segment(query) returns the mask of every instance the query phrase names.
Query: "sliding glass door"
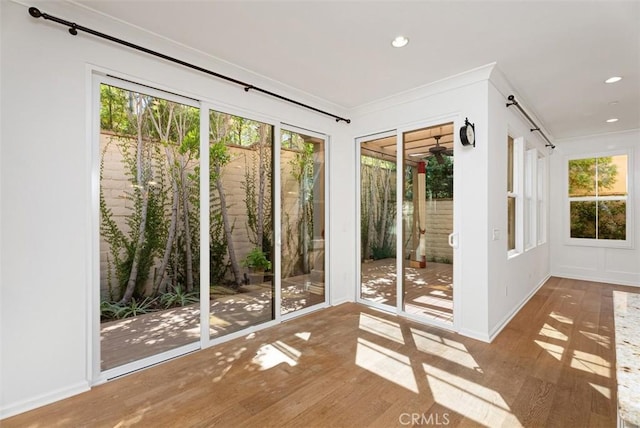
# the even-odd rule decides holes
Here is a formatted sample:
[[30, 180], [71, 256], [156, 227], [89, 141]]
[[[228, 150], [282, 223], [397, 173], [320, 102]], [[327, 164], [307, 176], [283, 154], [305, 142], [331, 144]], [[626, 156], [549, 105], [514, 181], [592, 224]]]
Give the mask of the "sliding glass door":
[[454, 122], [447, 122], [423, 127], [385, 133], [357, 139], [359, 158], [358, 178], [359, 182], [359, 232], [360, 278], [357, 294], [358, 301], [382, 309], [390, 310], [418, 320], [450, 328], [453, 328], [454, 288], [453, 276], [454, 248], [450, 245], [455, 241], [453, 200], [454, 176]]
[[200, 276], [198, 252], [199, 219], [197, 214], [200, 208], [199, 200], [198, 157], [199, 110], [191, 101], [116, 81], [99, 85], [100, 109], [99, 145], [100, 315], [100, 370], [105, 371], [199, 342], [200, 307]]
[[374, 306], [387, 307], [396, 307], [397, 293], [397, 237], [396, 232], [397, 196], [396, 185], [398, 168], [397, 163], [396, 131], [390, 133], [380, 134], [358, 140], [359, 148], [359, 160], [360, 202], [359, 206], [360, 238], [360, 277], [358, 299]]
[[273, 235], [273, 181], [274, 127], [269, 124], [221, 112], [209, 110], [209, 142], [208, 149], [209, 171], [209, 278], [208, 283], [210, 304], [209, 327], [212, 340], [274, 319]]
[[94, 76], [95, 124], [94, 189], [95, 195], [94, 225], [96, 232], [94, 250], [99, 260], [94, 268], [92, 370], [94, 383], [115, 377], [255, 330], [327, 305], [328, 216], [326, 163], [328, 148], [326, 135], [223, 111], [205, 103], [107, 76]]
[[327, 232], [327, 224], [326, 220], [327, 208], [325, 193], [327, 177], [325, 171], [326, 145], [326, 136], [288, 127], [281, 130], [280, 164], [281, 190], [281, 252], [280, 273], [281, 289], [280, 310], [282, 315], [298, 313], [312, 307], [326, 303], [328, 294], [325, 286], [326, 264], [326, 253], [325, 236]]

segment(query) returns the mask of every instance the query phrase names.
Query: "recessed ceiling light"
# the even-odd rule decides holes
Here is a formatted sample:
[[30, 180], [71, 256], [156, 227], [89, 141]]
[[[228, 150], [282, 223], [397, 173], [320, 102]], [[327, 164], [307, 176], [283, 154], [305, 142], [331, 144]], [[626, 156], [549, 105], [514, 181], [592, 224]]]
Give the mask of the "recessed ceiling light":
[[409, 40], [407, 37], [402, 36], [398, 36], [391, 42], [392, 46], [398, 48], [406, 46], [408, 44]]
[[605, 80], [605, 83], [614, 83], [619, 81], [622, 80], [622, 77], [617, 76], [613, 76]]
[[607, 119], [606, 122], [609, 123], [613, 123], [618, 121], [620, 119], [616, 118], [609, 118], [611, 119]]

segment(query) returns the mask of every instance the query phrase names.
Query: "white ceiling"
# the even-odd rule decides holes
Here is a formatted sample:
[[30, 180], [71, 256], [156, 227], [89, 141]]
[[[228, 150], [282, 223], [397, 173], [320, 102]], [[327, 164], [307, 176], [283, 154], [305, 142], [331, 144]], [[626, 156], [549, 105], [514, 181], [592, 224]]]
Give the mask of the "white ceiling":
[[[194, 48], [347, 108], [355, 107], [490, 63], [495, 62], [514, 87], [523, 106], [538, 117], [553, 139], [564, 138], [640, 128], [640, 1], [415, 1], [411, 2], [261, 1], [105, 1], [79, 0], [80, 4]], [[410, 37], [409, 45], [401, 49], [392, 48], [389, 41], [399, 33]], [[607, 85], [602, 82], [613, 75], [623, 76], [622, 82]], [[612, 116], [620, 119], [615, 124], [604, 123]]]

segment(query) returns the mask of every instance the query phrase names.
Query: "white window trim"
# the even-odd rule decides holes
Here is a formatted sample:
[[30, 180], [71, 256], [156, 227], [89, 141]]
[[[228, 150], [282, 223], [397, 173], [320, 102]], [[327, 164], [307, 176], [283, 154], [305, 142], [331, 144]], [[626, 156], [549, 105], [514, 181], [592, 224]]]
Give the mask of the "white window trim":
[[537, 183], [537, 165], [538, 151], [534, 148], [526, 149], [525, 156], [524, 181], [524, 201], [529, 203], [524, 213], [524, 247], [525, 251], [531, 250], [537, 246]]
[[[625, 150], [620, 150], [592, 153], [587, 153], [578, 155], [566, 156], [564, 160], [563, 171], [563, 179], [564, 183], [563, 188], [564, 210], [563, 224], [564, 230], [564, 241], [565, 245], [609, 248], [634, 249], [634, 237], [635, 233], [634, 216], [634, 207], [635, 201], [633, 197], [635, 190], [633, 186], [634, 182], [634, 165], [633, 152], [630, 148]], [[570, 160], [616, 156], [619, 155], [627, 155], [627, 194], [626, 198], [617, 197], [569, 198], [568, 177], [569, 172], [568, 165]], [[573, 200], [579, 200], [583, 201], [592, 200], [626, 200], [626, 240], [591, 239], [589, 238], [572, 238], [570, 235], [570, 202]]]
[[548, 215], [547, 206], [548, 196], [547, 161], [548, 157], [538, 151], [537, 165], [536, 163], [537, 173], [537, 197], [536, 201], [537, 219], [537, 234], [536, 238], [538, 246], [547, 243], [547, 233]]
[[[517, 256], [523, 252], [524, 240], [523, 232], [524, 218], [523, 182], [524, 150], [524, 137], [513, 138], [514, 149], [513, 147], [513, 192], [507, 192], [507, 197], [514, 197], [516, 201], [515, 235], [515, 248], [508, 251], [507, 256], [509, 259]], [[507, 234], [508, 232], [508, 223], [507, 225]]]

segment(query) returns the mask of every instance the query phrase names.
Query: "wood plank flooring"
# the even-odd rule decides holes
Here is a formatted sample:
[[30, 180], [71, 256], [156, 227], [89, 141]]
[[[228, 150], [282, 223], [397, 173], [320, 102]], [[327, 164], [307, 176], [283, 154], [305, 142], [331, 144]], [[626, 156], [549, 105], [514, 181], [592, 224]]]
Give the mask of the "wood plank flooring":
[[490, 345], [350, 303], [323, 310], [221, 345], [185, 356], [97, 387], [88, 392], [2, 421], [2, 428], [58, 426], [117, 427], [135, 426], [156, 427], [347, 427], [440, 426], [614, 427], [616, 423], [616, 387], [612, 289], [640, 293], [640, 289], [565, 279], [551, 278]]

